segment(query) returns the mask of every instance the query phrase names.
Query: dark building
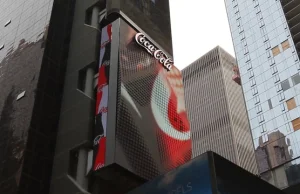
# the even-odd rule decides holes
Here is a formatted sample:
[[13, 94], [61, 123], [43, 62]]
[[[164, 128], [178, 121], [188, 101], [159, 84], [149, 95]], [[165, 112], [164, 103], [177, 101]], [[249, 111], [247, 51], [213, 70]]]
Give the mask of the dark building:
[[237, 166], [220, 156], [212, 152], [206, 152], [174, 170], [158, 177], [155, 179], [127, 193], [130, 194], [164, 194], [166, 193], [171, 194], [175, 193], [206, 194], [237, 194], [241, 193], [246, 194], [250, 194], [254, 193], [261, 194], [284, 194], [284, 192], [270, 184], [262, 180], [258, 177]]
[[182, 79], [180, 73], [171, 60], [172, 50], [169, 4], [168, 0], [127, 0], [109, 0], [105, 1], [89, 0], [82, 1], [70, 0], [46, 0], [42, 1], [22, 0], [2, 1], [0, 12], [0, 86], [1, 90], [0, 101], [0, 193], [10, 194], [59, 193], [123, 193], [188, 161], [191, 157], [191, 146], [189, 126], [184, 104]]

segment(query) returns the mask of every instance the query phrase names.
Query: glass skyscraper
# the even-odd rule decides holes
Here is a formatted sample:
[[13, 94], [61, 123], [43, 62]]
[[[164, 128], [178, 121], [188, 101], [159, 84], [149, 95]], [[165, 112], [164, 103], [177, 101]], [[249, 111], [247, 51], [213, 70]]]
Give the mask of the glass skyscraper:
[[228, 17], [239, 70], [251, 128], [255, 151], [256, 158], [260, 174], [262, 178], [280, 188], [284, 188], [300, 182], [300, 143], [300, 74], [299, 76], [300, 67], [299, 58], [296, 46], [298, 33], [297, 27], [298, 21], [298, 16], [300, 12], [299, 5], [299, 1], [256, 0], [251, 1], [241, 0], [225, 0]]

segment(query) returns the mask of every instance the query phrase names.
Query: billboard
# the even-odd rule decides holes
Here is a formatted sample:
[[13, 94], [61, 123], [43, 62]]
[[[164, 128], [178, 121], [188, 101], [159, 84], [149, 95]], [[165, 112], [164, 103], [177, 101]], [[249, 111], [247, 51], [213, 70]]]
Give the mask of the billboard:
[[97, 170], [101, 168], [105, 165], [106, 143], [107, 116], [108, 108], [108, 97], [109, 75], [110, 59], [111, 45], [112, 29], [112, 25], [110, 24], [102, 29], [101, 38], [100, 56], [99, 61], [99, 72], [97, 88], [96, 107], [96, 116], [95, 121], [96, 119], [94, 146], [94, 161], [93, 170]]
[[146, 179], [151, 179], [191, 160], [191, 149], [190, 128], [184, 101], [184, 93], [181, 72], [172, 64], [170, 64], [171, 60], [164, 52], [148, 41], [146, 37], [138, 32], [121, 19], [120, 22], [119, 64], [118, 80], [119, 82], [118, 89], [118, 96], [116, 136], [116, 162], [136, 174]]
[[209, 165], [209, 161], [206, 153], [200, 157], [196, 158], [182, 166], [155, 179], [126, 194], [212, 194], [212, 188], [210, 170]]

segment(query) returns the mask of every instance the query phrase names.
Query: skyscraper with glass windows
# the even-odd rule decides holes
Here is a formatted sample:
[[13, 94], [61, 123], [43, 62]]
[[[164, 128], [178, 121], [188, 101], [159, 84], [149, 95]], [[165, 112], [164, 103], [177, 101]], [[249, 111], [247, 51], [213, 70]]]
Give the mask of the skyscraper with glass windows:
[[238, 65], [252, 133], [258, 167], [262, 178], [280, 188], [285, 188], [300, 182], [299, 170], [300, 156], [300, 150], [299, 146], [300, 140], [300, 75], [299, 76], [300, 66], [297, 45], [299, 40], [300, 30], [298, 29], [300, 8], [299, 1], [257, 0], [250, 1], [242, 0], [225, 0], [226, 7], [233, 41]]

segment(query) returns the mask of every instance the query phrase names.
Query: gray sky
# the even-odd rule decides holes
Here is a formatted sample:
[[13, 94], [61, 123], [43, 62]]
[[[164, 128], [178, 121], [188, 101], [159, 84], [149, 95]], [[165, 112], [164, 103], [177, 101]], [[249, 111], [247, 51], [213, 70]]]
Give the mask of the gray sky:
[[181, 70], [216, 46], [220, 46], [229, 53], [234, 56], [234, 51], [225, 7], [224, 0], [170, 0], [173, 43], [174, 65]]

